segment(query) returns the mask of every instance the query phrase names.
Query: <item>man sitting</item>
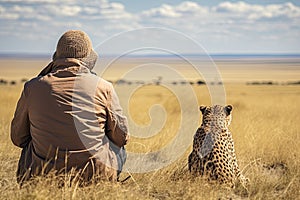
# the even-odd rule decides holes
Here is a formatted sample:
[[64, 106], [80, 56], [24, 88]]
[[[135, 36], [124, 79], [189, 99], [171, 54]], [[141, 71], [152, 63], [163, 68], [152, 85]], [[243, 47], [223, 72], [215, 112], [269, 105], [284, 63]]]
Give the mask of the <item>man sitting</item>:
[[126, 159], [125, 146], [129, 137], [127, 119], [123, 114], [116, 94], [113, 88], [112, 84], [97, 76], [92, 71], [98, 57], [92, 46], [91, 41], [87, 34], [81, 31], [71, 30], [63, 34], [59, 40], [51, 63], [36, 77], [26, 83], [18, 103], [11, 125], [11, 138], [13, 143], [22, 149], [17, 172], [17, 180], [20, 184], [34, 176], [44, 175], [52, 171], [58, 174], [74, 171], [79, 174], [82, 180], [88, 181], [95, 177], [99, 177], [111, 180], [116, 180]]

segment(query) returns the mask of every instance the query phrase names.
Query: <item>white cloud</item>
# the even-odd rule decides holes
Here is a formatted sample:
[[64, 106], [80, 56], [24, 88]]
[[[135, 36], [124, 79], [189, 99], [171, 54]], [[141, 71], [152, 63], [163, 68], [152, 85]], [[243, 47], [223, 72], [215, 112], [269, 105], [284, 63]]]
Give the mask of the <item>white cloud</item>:
[[154, 17], [158, 18], [163, 17], [167, 17], [176, 18], [181, 16], [180, 14], [176, 12], [172, 6], [165, 4], [162, 5], [162, 6], [158, 8], [154, 8], [143, 12], [141, 14], [142, 17]]
[[24, 13], [29, 13], [27, 14], [33, 13], [34, 9], [32, 7], [28, 6], [22, 6], [22, 7], [18, 5], [14, 5], [16, 6], [13, 6], [11, 12]]
[[[37, 40], [42, 37], [44, 41], [50, 41], [54, 44], [59, 34], [69, 29], [81, 29], [87, 31], [91, 35], [100, 35], [96, 32], [103, 32], [103, 37], [111, 34], [117, 31], [121, 31], [128, 30], [133, 27], [138, 27], [134, 15], [126, 11], [124, 5], [117, 3], [111, 3], [106, 0], [91, 0], [87, 1], [83, 0], [68, 0], [64, 1], [52, 0], [21, 0], [23, 1], [14, 0], [8, 1], [0, 0], [0, 26], [2, 27], [0, 33], [0, 41], [2, 44], [14, 38], [12, 42], [19, 41], [18, 44], [21, 45], [25, 42]], [[8, 47], [2, 46], [0, 46], [0, 51]]]
[[226, 15], [226, 14], [230, 14], [235, 15], [239, 17], [243, 16], [247, 19], [254, 20], [278, 18], [292, 18], [299, 17], [300, 15], [300, 8], [289, 2], [281, 4], [280, 4], [258, 5], [245, 3], [246, 2], [239, 2], [235, 3], [229, 2], [224, 2], [212, 8], [212, 11]]
[[[247, 3], [242, 1], [238, 2], [226, 1], [214, 6], [205, 6], [193, 1], [186, 1], [173, 5], [163, 4], [159, 7], [153, 8], [135, 13], [128, 12], [126, 8], [123, 4], [106, 0], [67, 0], [63, 1], [57, 0], [0, 0], [0, 16], [1, 36], [0, 40], [4, 41], [6, 38], [15, 37], [35, 39], [34, 35], [43, 35], [53, 41], [53, 37], [69, 28], [80, 28], [85, 30], [102, 39], [110, 35], [126, 30], [148, 26], [165, 27], [177, 30], [187, 34], [204, 43], [219, 45], [219, 48], [226, 49], [225, 42], [231, 41], [237, 44], [243, 39], [244, 46], [257, 42], [260, 43], [269, 38], [273, 41], [277, 38], [278, 40], [288, 38], [296, 44], [299, 44], [300, 26], [300, 7], [288, 2], [279, 4], [270, 4], [264, 5]], [[15, 31], [19, 33], [8, 34]]]
[[151, 17], [160, 18], [160, 17], [165, 18], [176, 18], [188, 16], [193, 15], [197, 15], [205, 13], [207, 13], [207, 8], [203, 7], [202, 7], [198, 4], [194, 2], [189, 1], [185, 1], [179, 4], [180, 5], [173, 6], [166, 4], [164, 4], [157, 8], [155, 8], [148, 10], [142, 12], [141, 15], [142, 17], [146, 17], [151, 18]]
[[119, 3], [112, 3], [110, 4], [111, 8], [118, 10], [122, 10], [123, 11], [125, 7], [124, 6], [123, 4]]
[[122, 19], [128, 19], [133, 18], [133, 15], [128, 12], [126, 12], [123, 5], [119, 3], [109, 3], [111, 4], [107, 4], [104, 8], [103, 5], [99, 11], [100, 17], [103, 19], [109, 19], [113, 20]]
[[14, 13], [1, 13], [0, 15], [0, 19], [9, 20], [17, 20], [19, 17], [19, 15]]
[[[216, 6], [206, 7], [190, 1], [188, 2], [183, 2], [177, 5], [171, 6], [162, 5], [160, 7], [144, 11], [140, 15], [140, 24], [150, 26], [159, 26], [171, 28], [178, 30], [189, 35], [208, 46], [216, 46], [221, 49], [232, 51], [230, 48], [243, 49], [250, 52], [254, 45], [258, 43], [257, 48], [262, 45], [269, 47], [273, 52], [275, 43], [265, 44], [267, 38], [271, 38], [267, 41], [274, 41], [274, 37], [285, 42], [289, 38], [294, 41], [293, 46], [300, 45], [300, 40], [295, 35], [300, 35], [300, 8], [291, 3], [271, 4], [263, 5], [244, 3], [246, 2], [222, 2]], [[291, 32], [295, 34], [287, 34]], [[247, 49], [247, 46], [251, 48]]]
[[0, 5], [0, 19], [9, 20], [17, 20], [19, 18], [19, 14], [17, 13], [13, 13], [8, 11], [7, 8], [4, 7]]
[[78, 15], [80, 13], [81, 9], [79, 6], [73, 5], [63, 5], [59, 6], [55, 4], [51, 4], [47, 5], [40, 6], [39, 5], [40, 9], [45, 10], [43, 11], [47, 14], [44, 14], [50, 16], [55, 19], [60, 18], [66, 16], [64, 17], [69, 17]]
[[[61, 2], [62, 4], [62, 1], [58, 0], [0, 0], [0, 2], [5, 3], [15, 3], [30, 4], [36, 4], [34, 3], [41, 4], [49, 3], [51, 4], [55, 3], [59, 3]], [[75, 0], [64, 0], [63, 2], [66, 3], [74, 3], [77, 1]]]
[[262, 11], [264, 10], [263, 6], [253, 5], [248, 4], [244, 2], [230, 3], [232, 2], [222, 2], [217, 6], [212, 8], [213, 11], [218, 12], [238, 13], [247, 13], [252, 12]]
[[268, 13], [265, 16], [263, 12], [259, 12], [258, 14], [260, 14], [262, 18], [263, 17], [271, 18], [274, 17], [278, 17], [293, 18], [300, 17], [300, 8], [298, 7], [297, 7], [291, 3], [287, 3], [283, 4], [279, 4], [269, 5], [265, 7], [265, 13]]
[[208, 11], [206, 7], [203, 7], [196, 3], [197, 2], [186, 1], [184, 2], [183, 2], [177, 6], [175, 8], [176, 11], [182, 14], [184, 13], [187, 14], [203, 14], [208, 12], [206, 11]]
[[88, 15], [94, 15], [98, 13], [98, 9], [94, 7], [85, 7], [81, 9], [84, 11], [82, 12], [84, 12]]
[[[0, 2], [5, 2], [0, 12], [0, 19], [18, 19], [33, 18], [44, 21], [49, 19], [64, 21], [68, 16], [69, 20], [80, 20], [88, 18], [93, 19], [104, 19], [109, 20], [124, 19], [128, 19], [133, 17], [133, 15], [125, 11], [124, 5], [117, 3], [111, 3], [106, 0], [92, 0], [88, 1], [80, 0], [79, 1], [73, 0], [60, 1], [56, 0], [11, 0], [13, 1], [0, 0]], [[76, 17], [74, 18], [70, 18], [71, 17]]]
[[6, 12], [8, 13], [18, 15], [18, 18], [29, 19], [35, 19], [36, 17], [37, 16], [33, 13], [35, 12], [33, 8], [30, 6], [22, 6], [16, 5], [14, 6]]

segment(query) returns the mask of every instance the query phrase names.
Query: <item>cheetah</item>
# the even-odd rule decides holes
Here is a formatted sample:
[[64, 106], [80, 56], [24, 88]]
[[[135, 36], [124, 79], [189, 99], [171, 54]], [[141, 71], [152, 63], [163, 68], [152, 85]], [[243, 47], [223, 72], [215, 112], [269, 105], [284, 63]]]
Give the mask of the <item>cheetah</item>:
[[201, 126], [197, 130], [194, 136], [193, 143], [193, 149], [188, 158], [188, 167], [190, 172], [194, 175], [204, 175], [213, 180], [216, 180], [220, 183], [225, 184], [231, 187], [235, 187], [235, 183], [238, 181], [244, 186], [248, 185], [249, 179], [243, 176], [239, 168], [235, 154], [234, 145], [231, 133], [228, 128], [231, 122], [231, 112], [233, 108], [231, 105], [223, 106], [216, 105], [212, 106], [199, 106], [203, 116]]

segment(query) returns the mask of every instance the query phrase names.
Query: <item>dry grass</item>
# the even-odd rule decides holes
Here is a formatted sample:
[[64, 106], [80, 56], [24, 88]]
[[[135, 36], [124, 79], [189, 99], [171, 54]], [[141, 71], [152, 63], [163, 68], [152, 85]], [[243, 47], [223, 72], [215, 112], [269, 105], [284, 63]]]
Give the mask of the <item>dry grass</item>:
[[[248, 190], [238, 187], [233, 190], [229, 190], [214, 183], [208, 182], [202, 178], [191, 177], [187, 169], [187, 156], [191, 148], [186, 152], [184, 156], [168, 167], [150, 173], [138, 174], [131, 174], [132, 178], [122, 184], [116, 183], [103, 182], [92, 184], [86, 187], [80, 187], [76, 184], [60, 186], [58, 178], [48, 177], [28, 184], [20, 189], [16, 183], [15, 174], [20, 149], [11, 144], [9, 134], [10, 124], [16, 104], [22, 88], [21, 83], [14, 86], [0, 86], [0, 100], [1, 104], [0, 111], [0, 134], [1, 138], [0, 153], [0, 199], [230, 199], [297, 199], [300, 195], [300, 159], [299, 155], [300, 149], [300, 114], [300, 86], [283, 86], [279, 85], [267, 86], [251, 86], [243, 84], [226, 84], [227, 102], [234, 106], [233, 117], [231, 128], [233, 135], [237, 156], [240, 166], [251, 181]], [[164, 105], [170, 117], [161, 133], [163, 136], [156, 136], [144, 142], [140, 139], [132, 139], [128, 147], [131, 151], [143, 152], [156, 149], [163, 145], [172, 137], [173, 130], [177, 128], [179, 109], [177, 108], [178, 102], [172, 95], [157, 86], [150, 86], [143, 91], [137, 92], [131, 101], [132, 109], [131, 117], [141, 124], [149, 123], [148, 109], [154, 102]], [[193, 86], [198, 95], [199, 104], [209, 104], [206, 86]], [[128, 173], [121, 174], [121, 179], [127, 177]], [[136, 145], [143, 143], [143, 147]]]

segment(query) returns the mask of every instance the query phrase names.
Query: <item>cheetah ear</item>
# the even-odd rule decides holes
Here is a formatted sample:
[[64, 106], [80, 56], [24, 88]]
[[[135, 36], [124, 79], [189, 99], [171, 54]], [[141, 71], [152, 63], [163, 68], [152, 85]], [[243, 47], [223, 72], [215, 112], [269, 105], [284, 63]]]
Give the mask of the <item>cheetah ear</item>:
[[232, 105], [228, 105], [225, 107], [225, 111], [227, 115], [230, 115], [233, 108], [233, 106]]
[[206, 109], [206, 106], [201, 105], [200, 107], [200, 111], [202, 112], [202, 115]]

